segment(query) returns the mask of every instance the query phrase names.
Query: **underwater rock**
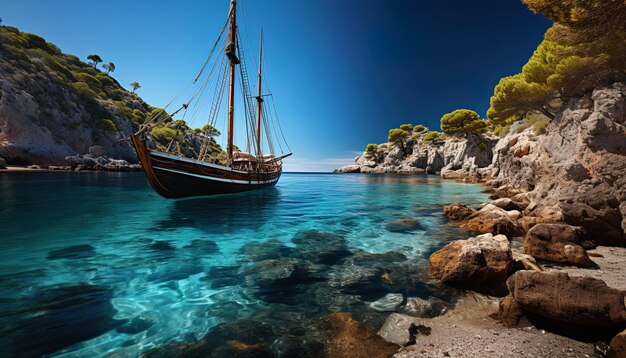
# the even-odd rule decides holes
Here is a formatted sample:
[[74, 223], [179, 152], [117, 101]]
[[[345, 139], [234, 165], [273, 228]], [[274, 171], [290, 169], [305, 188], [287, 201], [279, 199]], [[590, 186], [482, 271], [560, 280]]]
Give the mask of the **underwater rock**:
[[12, 354], [16, 356], [38, 356], [47, 355], [72, 345], [98, 336], [121, 325], [123, 321], [114, 320], [115, 310], [110, 301], [112, 297], [112, 290], [107, 287], [82, 284], [75, 286], [56, 287], [46, 288], [33, 294], [33, 301], [25, 300], [24, 306], [20, 313], [21, 319], [1, 332], [0, 339], [6, 339], [11, 342]]
[[203, 272], [203, 267], [199, 265], [187, 264], [171, 264], [159, 265], [156, 271], [149, 275], [146, 280], [156, 282], [165, 282], [182, 280], [188, 278], [189, 276], [197, 274]]
[[382, 298], [376, 301], [370, 303], [369, 306], [373, 309], [380, 312], [395, 312], [402, 303], [404, 299], [403, 295], [400, 293], [389, 293]]
[[236, 285], [240, 284], [242, 279], [239, 275], [239, 266], [214, 266], [209, 268], [207, 275], [199, 279], [202, 281], [210, 281], [210, 288], [219, 288]]
[[146, 330], [153, 326], [155, 323], [138, 317], [134, 317], [134, 318], [122, 325], [115, 330], [120, 333], [131, 334], [136, 334]]
[[296, 300], [295, 296], [301, 293], [305, 290], [307, 285], [320, 281], [320, 278], [315, 277], [308, 268], [308, 263], [295, 259], [290, 258], [279, 260], [266, 260], [255, 263], [243, 269], [244, 281], [247, 291], [251, 294], [267, 302], [274, 303], [295, 304]]
[[214, 241], [206, 239], [195, 239], [190, 243], [182, 248], [191, 251], [195, 255], [206, 255], [213, 254], [219, 252], [218, 244]]
[[285, 246], [281, 241], [274, 239], [263, 242], [248, 242], [239, 250], [245, 256], [247, 260], [254, 261], [260, 261], [270, 259], [279, 259], [283, 257], [293, 256], [295, 249]]
[[47, 259], [51, 260], [64, 259], [79, 259], [91, 257], [95, 256], [96, 252], [94, 247], [90, 245], [77, 245], [55, 250], [53, 250], [48, 253]]
[[296, 247], [299, 257], [309, 261], [327, 265], [333, 265], [352, 254], [348, 249], [345, 238], [331, 233], [312, 230], [299, 231], [292, 240]]
[[417, 230], [422, 230], [423, 226], [417, 220], [409, 218], [402, 218], [394, 220], [386, 221], [384, 224], [385, 229], [391, 232], [406, 233], [411, 232]]
[[171, 251], [175, 250], [175, 247], [170, 244], [170, 243], [166, 241], [162, 241], [156, 240], [150, 245], [150, 249], [157, 251]]

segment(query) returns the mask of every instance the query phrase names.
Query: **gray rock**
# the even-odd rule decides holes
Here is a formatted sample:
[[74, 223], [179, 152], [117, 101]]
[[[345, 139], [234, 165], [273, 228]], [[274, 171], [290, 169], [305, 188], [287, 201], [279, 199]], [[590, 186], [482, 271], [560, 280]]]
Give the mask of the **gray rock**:
[[417, 297], [411, 297], [407, 299], [407, 303], [399, 309], [400, 313], [415, 317], [427, 318], [431, 318], [439, 316], [446, 312], [447, 308], [444, 302], [436, 298], [431, 298], [427, 300]]
[[370, 303], [369, 306], [373, 309], [377, 311], [384, 312], [395, 312], [402, 303], [404, 299], [402, 293], [389, 293], [382, 298], [376, 301]]

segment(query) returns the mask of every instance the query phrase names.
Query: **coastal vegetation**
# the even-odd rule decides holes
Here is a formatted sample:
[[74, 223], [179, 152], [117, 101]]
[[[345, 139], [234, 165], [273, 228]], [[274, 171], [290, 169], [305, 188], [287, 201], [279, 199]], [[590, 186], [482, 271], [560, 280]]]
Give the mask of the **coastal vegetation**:
[[442, 130], [445, 134], [452, 135], [478, 133], [485, 132], [488, 126], [487, 121], [481, 119], [479, 115], [475, 111], [464, 109], [459, 109], [452, 112], [445, 114], [440, 120]]
[[523, 0], [534, 13], [542, 13], [555, 23], [545, 34], [544, 39], [524, 66], [521, 73], [502, 78], [495, 88], [487, 115], [495, 128], [504, 127], [522, 119], [529, 113], [541, 113], [552, 120], [561, 103], [603, 85], [626, 80], [626, 48], [624, 44], [626, 40], [626, 14], [624, 2], [620, 0], [563, 1], [549, 0]]
[[[89, 54], [85, 63], [73, 55], [63, 53], [59, 47], [34, 34], [25, 32], [10, 26], [0, 26], [0, 50], [3, 60], [0, 64], [0, 75], [10, 81], [5, 90], [15, 94], [15, 101], [3, 110], [20, 112], [19, 107], [38, 109], [28, 116], [6, 113], [6, 117], [19, 118], [8, 123], [8, 132], [26, 136], [38, 135], [42, 138], [22, 140], [8, 137], [9, 141], [35, 143], [28, 148], [4, 146], [0, 153], [8, 162], [24, 164], [44, 163], [62, 165], [66, 162], [64, 157], [86, 152], [89, 147], [96, 145], [104, 147], [110, 156], [135, 163], [137, 159], [129, 143], [120, 139], [136, 131], [151, 117], [167, 115], [165, 119], [149, 129], [154, 136], [154, 146], [169, 146], [177, 151], [177, 141], [182, 140], [180, 150], [196, 156], [202, 148], [203, 138], [209, 137], [207, 153], [217, 158], [223, 150], [212, 137], [219, 135], [219, 131], [202, 128], [191, 128], [184, 121], [172, 119], [164, 110], [149, 105], [135, 93], [142, 86], [136, 80], [130, 84], [131, 91], [125, 90], [112, 75], [117, 68], [113, 62], [105, 63], [99, 54]], [[24, 97], [19, 93], [29, 93], [31, 97]], [[172, 139], [177, 139], [171, 146]]]

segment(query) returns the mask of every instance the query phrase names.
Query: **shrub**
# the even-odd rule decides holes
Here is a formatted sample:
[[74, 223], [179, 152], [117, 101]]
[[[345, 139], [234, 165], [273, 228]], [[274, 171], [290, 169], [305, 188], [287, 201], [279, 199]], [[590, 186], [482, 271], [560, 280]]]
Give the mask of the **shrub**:
[[20, 36], [26, 40], [28, 48], [37, 48], [45, 50], [49, 50], [47, 43], [45, 39], [37, 35], [31, 33], [23, 32]]
[[97, 93], [93, 91], [87, 83], [81, 82], [77, 82], [72, 85], [80, 97], [94, 99], [98, 97]]
[[117, 127], [114, 122], [110, 119], [103, 119], [99, 122], [98, 127], [100, 128], [107, 131], [111, 132], [115, 132], [117, 131]]
[[424, 132], [423, 131], [427, 128], [424, 125], [418, 124], [413, 127], [413, 132], [418, 133]]
[[375, 156], [378, 150], [378, 145], [376, 144], [371, 143], [366, 145], [366, 153], [373, 157], [374, 156]]
[[436, 131], [429, 131], [424, 137], [424, 141], [432, 142], [437, 141], [441, 139], [441, 133], [440, 133]]
[[151, 130], [151, 134], [154, 139], [158, 142], [163, 145], [167, 145], [173, 140], [179, 140], [178, 132], [173, 129], [166, 127], [156, 127]]
[[114, 82], [112, 78], [108, 75], [104, 73], [98, 73], [95, 77], [103, 88], [106, 87], [114, 86]]
[[99, 90], [102, 86], [100, 81], [95, 77], [89, 74], [85, 73], [78, 73], [73, 76], [75, 77], [76, 81], [81, 82], [87, 83], [91, 88], [95, 90]]
[[493, 134], [501, 138], [502, 138], [507, 135], [510, 129], [510, 124], [507, 125], [494, 127]]
[[407, 132], [411, 132], [413, 130], [413, 126], [410, 124], [403, 124], [398, 127], [402, 130], [406, 131]]

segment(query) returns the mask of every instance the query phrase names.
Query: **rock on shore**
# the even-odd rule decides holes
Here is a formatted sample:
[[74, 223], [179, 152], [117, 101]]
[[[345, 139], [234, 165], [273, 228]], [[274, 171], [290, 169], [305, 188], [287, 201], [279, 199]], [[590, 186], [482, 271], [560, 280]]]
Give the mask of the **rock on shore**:
[[505, 282], [512, 267], [513, 261], [508, 239], [503, 235], [483, 234], [467, 240], [458, 240], [452, 242], [430, 256], [429, 263], [432, 275], [443, 282], [458, 287], [499, 286]]

